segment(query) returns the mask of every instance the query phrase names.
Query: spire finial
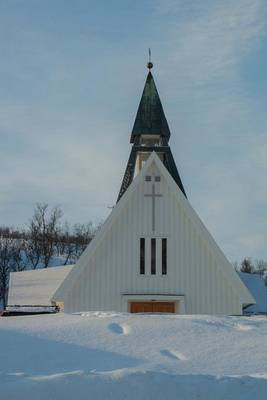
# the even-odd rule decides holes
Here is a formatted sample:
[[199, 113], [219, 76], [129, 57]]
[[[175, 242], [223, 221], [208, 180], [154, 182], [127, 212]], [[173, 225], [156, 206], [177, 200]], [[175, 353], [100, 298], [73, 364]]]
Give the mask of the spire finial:
[[153, 63], [151, 61], [151, 50], [149, 47], [149, 62], [147, 63], [147, 67], [150, 71], [153, 67]]

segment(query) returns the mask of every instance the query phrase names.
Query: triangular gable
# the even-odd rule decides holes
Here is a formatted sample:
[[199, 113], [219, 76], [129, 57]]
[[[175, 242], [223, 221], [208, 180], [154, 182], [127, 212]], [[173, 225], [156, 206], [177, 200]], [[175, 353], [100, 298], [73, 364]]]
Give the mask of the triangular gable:
[[165, 179], [170, 189], [176, 197], [178, 202], [181, 204], [185, 212], [197, 229], [209, 244], [218, 260], [218, 265], [225, 278], [233, 288], [237, 296], [241, 298], [243, 303], [250, 304], [255, 303], [253, 298], [234, 270], [232, 266], [227, 259], [204, 225], [167, 170], [155, 152], [153, 152], [150, 156], [138, 175], [133, 181], [121, 199], [115, 207], [100, 230], [88, 246], [80, 258], [75, 266], [56, 292], [53, 298], [60, 300], [64, 297], [64, 293], [68, 293], [71, 289], [73, 284], [79, 277], [84, 268], [88, 267], [88, 260], [94, 253], [102, 241], [120, 212], [128, 202], [137, 187], [147, 173], [152, 164], [155, 163], [156, 166]]

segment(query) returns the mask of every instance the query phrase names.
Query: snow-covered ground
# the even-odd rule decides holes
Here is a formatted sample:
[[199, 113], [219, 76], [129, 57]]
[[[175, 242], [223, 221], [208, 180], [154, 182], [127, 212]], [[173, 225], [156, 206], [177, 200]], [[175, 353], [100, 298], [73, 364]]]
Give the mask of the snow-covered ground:
[[139, 399], [219, 400], [249, 400], [265, 399], [267, 391], [267, 317], [226, 317], [159, 315], [141, 315], [110, 313], [85, 313], [81, 315], [68, 315], [64, 314], [0, 318], [0, 338], [1, 342], [0, 365], [0, 400], [27, 400], [66, 400], [101, 399], [128, 400]]

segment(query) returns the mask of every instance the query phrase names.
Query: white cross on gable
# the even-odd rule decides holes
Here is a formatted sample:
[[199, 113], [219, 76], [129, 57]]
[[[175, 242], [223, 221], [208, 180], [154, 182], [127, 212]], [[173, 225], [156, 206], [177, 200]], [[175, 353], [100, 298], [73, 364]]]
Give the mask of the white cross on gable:
[[155, 232], [155, 221], [156, 215], [155, 217], [156, 198], [163, 197], [163, 195], [155, 192], [155, 186], [154, 179], [153, 179], [152, 186], [152, 193], [150, 194], [144, 194], [145, 197], [151, 197], [152, 199], [152, 231]]

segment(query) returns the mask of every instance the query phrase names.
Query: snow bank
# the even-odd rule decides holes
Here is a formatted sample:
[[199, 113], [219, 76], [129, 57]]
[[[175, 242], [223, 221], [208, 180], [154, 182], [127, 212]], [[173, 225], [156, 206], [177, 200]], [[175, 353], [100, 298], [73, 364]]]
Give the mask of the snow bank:
[[1, 348], [0, 398], [16, 400], [41, 400], [106, 399], [123, 400], [144, 399], [215, 400], [255, 400], [265, 398], [267, 389], [267, 317], [225, 317], [162, 315], [139, 315], [99, 312], [70, 315], [63, 314], [4, 318], [0, 319], [0, 341], [6, 344]]

